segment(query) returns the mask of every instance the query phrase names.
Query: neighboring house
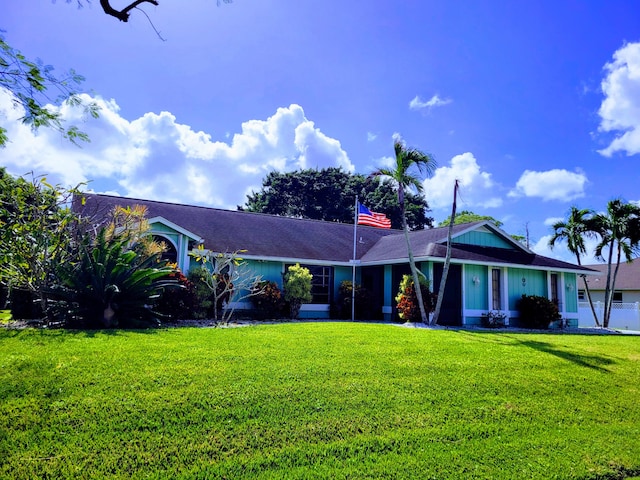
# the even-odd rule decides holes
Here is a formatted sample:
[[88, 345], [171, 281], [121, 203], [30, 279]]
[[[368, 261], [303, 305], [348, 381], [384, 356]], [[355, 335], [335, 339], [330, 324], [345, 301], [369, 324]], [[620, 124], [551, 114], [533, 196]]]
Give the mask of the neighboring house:
[[[622, 262], [619, 267], [613, 292], [612, 305], [609, 327], [617, 329], [630, 330], [640, 330], [640, 260], [629, 263]], [[604, 305], [607, 276], [607, 264], [596, 264], [585, 266], [600, 273], [599, 275], [587, 277], [587, 281], [596, 313], [601, 323], [604, 312]], [[580, 324], [584, 326], [591, 326], [595, 324], [592, 312], [587, 299], [582, 280], [580, 280], [578, 293], [579, 299], [579, 316]], [[612, 278], [615, 267], [615, 263], [611, 268]]]
[[[629, 263], [623, 261], [619, 266], [618, 272], [613, 293], [613, 303], [633, 303], [640, 302], [640, 261], [636, 261]], [[605, 290], [607, 278], [607, 264], [597, 264], [585, 266], [600, 273], [600, 275], [587, 277], [587, 281], [593, 302], [604, 302]], [[579, 301], [584, 302], [588, 301], [583, 287], [583, 283], [579, 282]], [[611, 272], [612, 278], [615, 268], [615, 263], [611, 268]]]
[[[282, 286], [283, 274], [289, 265], [299, 263], [310, 269], [313, 276], [313, 302], [303, 306], [300, 316], [308, 318], [329, 318], [331, 304], [336, 301], [340, 283], [352, 279], [354, 231], [354, 225], [235, 211], [86, 193], [84, 206], [77, 198], [73, 206], [76, 211], [100, 221], [117, 205], [125, 206], [142, 205], [147, 207], [153, 234], [170, 246], [169, 254], [186, 273], [194, 264], [188, 253], [199, 244], [212, 251], [222, 253], [243, 250], [242, 256], [257, 274]], [[577, 275], [591, 273], [589, 269], [535, 254], [490, 222], [482, 221], [453, 226], [451, 267], [449, 272], [440, 322], [447, 325], [480, 325], [482, 313], [498, 310], [507, 314], [511, 325], [517, 325], [517, 302], [523, 294], [544, 296], [557, 302], [563, 317], [571, 327], [578, 325], [578, 292], [576, 286]], [[389, 320], [395, 317], [395, 296], [403, 274], [409, 273], [406, 242], [402, 231], [358, 226], [356, 234], [356, 281], [372, 292], [380, 317]], [[439, 287], [446, 250], [447, 227], [410, 232], [416, 262], [436, 292]]]

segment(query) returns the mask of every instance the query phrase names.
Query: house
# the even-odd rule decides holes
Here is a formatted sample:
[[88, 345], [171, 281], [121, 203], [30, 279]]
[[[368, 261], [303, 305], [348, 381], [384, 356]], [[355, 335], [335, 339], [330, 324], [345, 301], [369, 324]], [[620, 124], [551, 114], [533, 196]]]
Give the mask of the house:
[[[640, 302], [640, 261], [636, 261], [629, 263], [623, 261], [620, 265], [616, 279], [613, 295], [613, 303], [633, 303]], [[586, 265], [585, 266], [600, 273], [600, 275], [587, 277], [587, 281], [593, 302], [604, 302], [605, 291], [607, 276], [607, 264]], [[582, 282], [579, 283], [579, 302], [587, 301], [585, 292]], [[612, 277], [615, 267], [615, 263], [611, 271]]]
[[[409, 272], [406, 242], [402, 231], [360, 226], [355, 230], [355, 259], [354, 263], [354, 225], [252, 213], [96, 194], [86, 194], [84, 203], [77, 198], [74, 203], [74, 210], [99, 222], [116, 206], [147, 206], [152, 234], [169, 245], [168, 254], [185, 273], [194, 265], [188, 253], [198, 245], [215, 252], [244, 251], [242, 255], [256, 274], [282, 285], [283, 275], [289, 265], [299, 263], [309, 268], [313, 276], [313, 302], [303, 306], [300, 316], [310, 318], [330, 318], [330, 304], [335, 301], [341, 282], [352, 279], [352, 269], [355, 262], [356, 280], [373, 294], [380, 317], [389, 320], [394, 317], [394, 299], [402, 276]], [[576, 287], [577, 275], [592, 272], [586, 268], [535, 254], [489, 221], [482, 221], [453, 226], [451, 265], [448, 276], [440, 323], [450, 325], [480, 325], [482, 315], [490, 310], [507, 313], [511, 325], [517, 325], [516, 303], [523, 294], [544, 296], [557, 302], [563, 317], [571, 327], [578, 325], [578, 291]], [[438, 291], [446, 252], [447, 228], [433, 228], [409, 233], [417, 265], [431, 282], [432, 290]]]
[[[619, 267], [613, 292], [612, 305], [609, 327], [626, 330], [640, 330], [640, 260], [627, 263], [623, 261]], [[595, 264], [585, 266], [601, 274], [586, 277], [594, 307], [597, 317], [602, 321], [604, 309], [605, 294], [608, 264]], [[581, 325], [590, 326], [595, 324], [585, 291], [583, 282], [580, 280], [578, 289], [579, 311], [579, 317]], [[615, 263], [611, 271], [612, 277], [615, 267]]]

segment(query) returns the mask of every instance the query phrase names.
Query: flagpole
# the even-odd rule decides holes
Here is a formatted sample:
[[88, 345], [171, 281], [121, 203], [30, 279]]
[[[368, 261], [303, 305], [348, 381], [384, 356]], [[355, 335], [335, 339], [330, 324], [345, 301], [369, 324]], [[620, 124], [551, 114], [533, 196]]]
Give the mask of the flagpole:
[[352, 280], [351, 319], [353, 322], [355, 319], [355, 290], [356, 268], [356, 259], [357, 233], [358, 211], [358, 197], [356, 194], [355, 198], [354, 215], [354, 224], [353, 247], [352, 274]]

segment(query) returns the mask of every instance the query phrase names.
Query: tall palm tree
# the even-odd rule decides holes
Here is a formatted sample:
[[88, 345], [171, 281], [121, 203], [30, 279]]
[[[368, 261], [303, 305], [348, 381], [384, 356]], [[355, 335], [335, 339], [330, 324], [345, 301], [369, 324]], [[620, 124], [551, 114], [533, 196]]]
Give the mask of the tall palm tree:
[[[626, 262], [631, 262], [634, 255], [639, 252], [640, 238], [640, 207], [623, 201], [619, 199], [608, 201], [606, 213], [596, 215], [593, 220], [595, 230], [602, 238], [595, 251], [596, 257], [605, 261], [603, 253], [606, 249], [607, 275], [605, 290], [605, 306], [603, 320], [603, 327], [607, 328], [609, 324], [614, 290], [620, 263], [624, 254]], [[612, 267], [615, 262], [615, 268], [612, 274]]]
[[[568, 250], [575, 255], [576, 259], [578, 265], [582, 265], [581, 260], [581, 256], [587, 253], [584, 241], [585, 238], [592, 238], [597, 235], [592, 229], [592, 222], [595, 214], [592, 210], [586, 209], [579, 209], [575, 206], [572, 206], [567, 219], [556, 222], [552, 225], [553, 235], [548, 243], [551, 250], [558, 243], [562, 241], [566, 241]], [[581, 275], [589, 303], [594, 319], [596, 325], [600, 326], [585, 275]]]
[[[398, 200], [401, 212], [402, 227], [407, 245], [408, 256], [421, 316], [422, 323], [428, 323], [428, 318], [424, 306], [419, 279], [419, 272], [416, 266], [410, 241], [405, 209], [405, 193], [406, 189], [414, 188], [419, 193], [423, 193], [423, 186], [421, 182], [421, 176], [432, 176], [436, 167], [435, 159], [430, 155], [414, 148], [407, 147], [401, 138], [396, 138], [394, 142], [395, 164], [393, 168], [381, 168], [371, 173], [371, 176], [389, 178], [396, 184]], [[417, 169], [418, 174], [414, 173]]]

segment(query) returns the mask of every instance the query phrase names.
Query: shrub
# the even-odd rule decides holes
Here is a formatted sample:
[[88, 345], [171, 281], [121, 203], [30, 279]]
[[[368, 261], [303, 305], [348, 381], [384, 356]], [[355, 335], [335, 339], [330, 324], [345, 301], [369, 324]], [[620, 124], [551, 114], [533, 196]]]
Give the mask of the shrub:
[[311, 288], [312, 290], [312, 275], [308, 269], [297, 264], [289, 267], [284, 277], [284, 282], [285, 300], [289, 303], [290, 309], [290, 318], [297, 318], [302, 304], [309, 303], [312, 299]]
[[[355, 291], [355, 319], [372, 319], [376, 318], [375, 303], [371, 292], [359, 284], [356, 284]], [[351, 319], [352, 311], [351, 305], [352, 303], [352, 281], [342, 281], [339, 287], [338, 297], [333, 314], [334, 318], [345, 319]]]
[[266, 280], [257, 282], [253, 285], [252, 290], [251, 302], [255, 310], [256, 315], [260, 319], [278, 318], [282, 313], [284, 301], [282, 294], [276, 282]]
[[[415, 290], [412, 275], [404, 275], [400, 284], [398, 293], [395, 298], [400, 319], [406, 322], [421, 322], [422, 320]], [[436, 304], [437, 296], [430, 291], [430, 285], [427, 279], [421, 278], [421, 288], [425, 310], [427, 314], [433, 312]]]
[[481, 318], [482, 326], [489, 328], [497, 328], [505, 326], [506, 322], [507, 315], [505, 313], [495, 310], [482, 314]]
[[550, 323], [561, 318], [557, 305], [552, 301], [545, 297], [532, 295], [522, 295], [521, 299], [518, 301], [517, 308], [519, 312], [519, 325], [525, 328], [540, 329], [545, 329], [549, 328]]
[[168, 277], [174, 271], [173, 267], [163, 264], [160, 259], [160, 252], [147, 257], [129, 249], [129, 238], [125, 236], [108, 238], [103, 227], [94, 240], [88, 235], [83, 236], [78, 253], [77, 261], [60, 264], [57, 270], [59, 282], [51, 291], [52, 310], [66, 322], [67, 326], [93, 328], [138, 327], [157, 323], [157, 313], [153, 310], [164, 288], [173, 288], [177, 286], [177, 280]]
[[194, 291], [195, 301], [193, 312], [193, 319], [214, 318], [214, 296], [208, 285], [207, 280], [210, 274], [205, 267], [191, 269], [188, 274], [188, 280], [192, 283]]
[[157, 310], [159, 314], [176, 320], [193, 319], [196, 312], [199, 308], [199, 304], [195, 285], [178, 269], [168, 277], [175, 279], [178, 283], [180, 288], [165, 289], [158, 303]]

